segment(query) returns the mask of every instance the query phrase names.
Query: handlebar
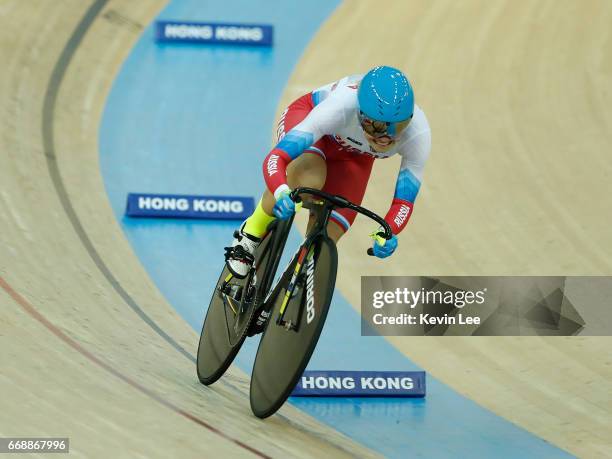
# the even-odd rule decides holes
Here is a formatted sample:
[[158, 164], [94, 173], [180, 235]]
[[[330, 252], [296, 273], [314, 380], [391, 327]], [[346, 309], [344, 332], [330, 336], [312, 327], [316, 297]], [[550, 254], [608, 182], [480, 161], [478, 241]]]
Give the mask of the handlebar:
[[[323, 199], [334, 205], [335, 207], [346, 208], [353, 210], [375, 221], [382, 227], [383, 231], [379, 232], [378, 234], [387, 240], [391, 239], [393, 235], [390, 226], [382, 217], [367, 209], [351, 202], [345, 198], [339, 195], [332, 195], [317, 189], [304, 187], [298, 187], [292, 191], [290, 197], [295, 202], [299, 202], [300, 199], [299, 194], [309, 194]], [[371, 248], [367, 250], [368, 255], [373, 255], [373, 251]]]

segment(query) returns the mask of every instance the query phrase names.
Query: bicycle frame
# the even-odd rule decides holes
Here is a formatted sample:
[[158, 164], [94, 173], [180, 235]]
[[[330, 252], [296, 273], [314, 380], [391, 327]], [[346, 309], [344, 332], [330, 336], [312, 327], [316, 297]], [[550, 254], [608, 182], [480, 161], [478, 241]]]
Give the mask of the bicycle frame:
[[[282, 256], [288, 235], [294, 219], [295, 214], [287, 220], [283, 221], [277, 221], [277, 225], [272, 236], [273, 239], [265, 250], [270, 252], [271, 259], [265, 269], [260, 286], [260, 291], [265, 292], [265, 296], [261, 304], [256, 306], [268, 311], [272, 308], [272, 300], [275, 300], [278, 293], [279, 286], [283, 284], [282, 280], [286, 278], [289, 274], [289, 268], [304, 246], [309, 247], [316, 236], [322, 232], [319, 224], [316, 228], [317, 232], [311, 231], [309, 235], [300, 246], [292, 258], [286, 269], [278, 278], [274, 286], [272, 284]], [[324, 234], [327, 235], [325, 225], [323, 228]], [[306, 205], [305, 208], [310, 208], [310, 205]], [[261, 256], [265, 256], [265, 251]], [[329, 219], [327, 215], [326, 221]]]
[[[384, 230], [383, 235], [388, 240], [391, 236], [391, 231], [387, 223], [377, 215], [338, 196], [330, 195], [322, 191], [310, 188], [297, 188], [292, 193], [292, 199], [298, 201], [300, 194], [306, 194], [324, 199], [316, 199], [304, 202], [304, 208], [319, 211], [314, 227], [309, 230], [304, 241], [300, 246], [289, 265], [297, 258], [295, 267], [284, 297], [276, 323], [291, 328], [298, 327], [299, 323], [294, 325], [285, 323], [284, 318], [286, 307], [293, 293], [299, 276], [303, 270], [304, 262], [310, 255], [314, 241], [318, 238], [328, 238], [327, 227], [332, 210], [336, 207], [346, 207], [363, 214], [380, 223]], [[281, 281], [289, 275], [289, 268], [279, 277], [274, 287], [270, 289], [272, 278], [276, 272], [294, 216], [292, 216], [287, 222], [280, 233], [276, 233], [272, 248], [268, 248], [275, 257], [273, 265], [268, 265], [261, 284], [268, 292], [262, 304], [263, 310], [270, 311], [278, 294], [279, 286], [284, 285]], [[318, 208], [315, 206], [323, 206]]]

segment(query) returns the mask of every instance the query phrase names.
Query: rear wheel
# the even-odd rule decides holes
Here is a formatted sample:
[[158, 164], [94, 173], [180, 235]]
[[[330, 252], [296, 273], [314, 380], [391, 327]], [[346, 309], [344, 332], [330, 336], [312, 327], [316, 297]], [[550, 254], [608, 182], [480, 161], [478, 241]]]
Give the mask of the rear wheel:
[[251, 378], [250, 401], [253, 413], [260, 418], [268, 417], [278, 410], [287, 399], [307, 365], [316, 346], [326, 318], [334, 290], [337, 267], [337, 251], [334, 243], [328, 237], [320, 237], [314, 241], [305, 259], [301, 274], [298, 278], [295, 290], [285, 306], [284, 326], [277, 323], [289, 281], [280, 289], [274, 301], [270, 318], [259, 345]]
[[201, 333], [197, 355], [197, 372], [199, 380], [206, 385], [212, 384], [222, 376], [234, 359], [244, 342], [249, 325], [253, 319], [254, 312], [260, 300], [259, 287], [261, 275], [265, 270], [270, 257], [269, 245], [273, 234], [269, 233], [260, 245], [255, 255], [255, 263], [256, 269], [251, 271], [245, 279], [238, 279], [233, 277], [225, 266], [213, 292]]

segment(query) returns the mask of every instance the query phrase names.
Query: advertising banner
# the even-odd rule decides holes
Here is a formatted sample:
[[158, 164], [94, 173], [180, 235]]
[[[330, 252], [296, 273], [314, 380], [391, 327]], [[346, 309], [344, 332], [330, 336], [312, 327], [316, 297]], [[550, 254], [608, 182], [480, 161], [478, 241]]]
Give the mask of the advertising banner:
[[254, 198], [250, 197], [224, 196], [204, 196], [182, 195], [129, 193], [127, 198], [126, 215], [130, 217], [171, 218], [202, 219], [235, 219], [242, 220], [251, 215], [254, 209]]
[[320, 397], [424, 397], [426, 393], [425, 382], [425, 372], [385, 371], [305, 371], [290, 396], [303, 397], [307, 396]]
[[272, 25], [250, 24], [208, 23], [173, 21], [157, 21], [156, 25], [155, 38], [157, 42], [181, 42], [211, 44], [228, 44], [248, 46], [262, 46], [271, 47], [273, 44], [273, 29]]

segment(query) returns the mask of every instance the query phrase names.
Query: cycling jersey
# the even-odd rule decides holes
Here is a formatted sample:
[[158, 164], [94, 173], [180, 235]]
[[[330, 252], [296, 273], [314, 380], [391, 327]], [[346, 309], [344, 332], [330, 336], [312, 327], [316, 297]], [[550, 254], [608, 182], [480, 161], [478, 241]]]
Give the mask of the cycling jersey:
[[[305, 152], [318, 154], [328, 161], [328, 174], [327, 181], [342, 181], [350, 185], [356, 185], [354, 179], [365, 178], [365, 184], [361, 184], [364, 192], [371, 167], [371, 160], [388, 158], [397, 154], [401, 156], [401, 162], [391, 206], [385, 218], [395, 234], [399, 233], [405, 226], [412, 213], [413, 206], [420, 187], [423, 175], [423, 169], [431, 148], [431, 135], [429, 125], [424, 113], [416, 104], [412, 121], [397, 137], [393, 146], [386, 151], [378, 151], [370, 145], [365, 136], [358, 119], [359, 108], [357, 98], [357, 90], [361, 75], [347, 77], [317, 89], [292, 104], [283, 114], [279, 123], [279, 141], [266, 158], [263, 165], [263, 171], [267, 186], [276, 197], [284, 190], [288, 189], [286, 178], [286, 168], [289, 162]], [[358, 177], [339, 173], [330, 177], [329, 168], [331, 161], [347, 161], [355, 160], [357, 164], [363, 164], [363, 173], [357, 173]], [[300, 109], [307, 110], [295, 125], [286, 126], [288, 112], [306, 96], [311, 105]], [[338, 222], [346, 230], [353, 220]], [[337, 184], [326, 182], [326, 187], [338, 188]], [[350, 191], [351, 187], [346, 185], [345, 191]], [[358, 198], [360, 204], [363, 193]]]

